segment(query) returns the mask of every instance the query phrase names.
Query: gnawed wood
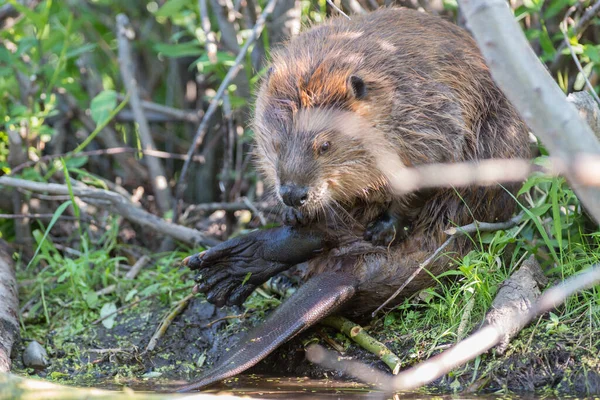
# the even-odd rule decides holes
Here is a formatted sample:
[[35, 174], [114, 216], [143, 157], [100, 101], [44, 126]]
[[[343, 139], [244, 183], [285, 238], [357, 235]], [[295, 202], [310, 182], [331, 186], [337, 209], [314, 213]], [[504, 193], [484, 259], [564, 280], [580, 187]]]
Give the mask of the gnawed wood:
[[486, 317], [486, 323], [500, 327], [504, 335], [496, 348], [497, 353], [504, 353], [512, 337], [519, 333], [523, 327], [521, 324], [522, 320], [518, 318], [519, 315], [529, 312], [534, 302], [541, 295], [541, 290], [548, 282], [538, 262], [531, 255], [515, 273], [502, 283]]

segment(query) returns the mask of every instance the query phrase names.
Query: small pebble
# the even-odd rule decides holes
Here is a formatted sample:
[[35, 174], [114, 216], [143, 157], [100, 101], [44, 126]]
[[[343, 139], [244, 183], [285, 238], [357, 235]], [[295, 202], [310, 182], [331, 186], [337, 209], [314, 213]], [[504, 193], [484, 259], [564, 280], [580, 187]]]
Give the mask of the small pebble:
[[48, 355], [45, 349], [38, 342], [34, 340], [29, 343], [23, 354], [23, 362], [25, 366], [38, 369], [42, 369], [46, 368], [49, 364]]

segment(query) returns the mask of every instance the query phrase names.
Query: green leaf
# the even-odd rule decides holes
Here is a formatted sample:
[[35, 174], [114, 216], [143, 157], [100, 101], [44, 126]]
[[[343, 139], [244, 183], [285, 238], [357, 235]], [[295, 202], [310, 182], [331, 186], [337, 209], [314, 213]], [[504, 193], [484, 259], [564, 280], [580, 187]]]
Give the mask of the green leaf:
[[111, 315], [110, 316], [102, 320], [102, 324], [108, 329], [110, 329], [114, 326], [115, 320], [117, 314], [116, 313], [117, 308], [114, 302], [108, 302], [110, 303], [105, 303], [101, 309], [100, 313], [100, 317], [103, 318], [109, 315]]
[[69, 200], [58, 207], [53, 216], [43, 236], [40, 241], [36, 250], [33, 256], [26, 267], [26, 271], [30, 267], [40, 250], [45, 240], [51, 229], [58, 220], [62, 214], [66, 209], [66, 208], [73, 203]]
[[586, 84], [585, 79], [590, 77], [589, 76], [591, 75], [594, 64], [595, 63], [591, 62], [584, 66], [583, 67], [583, 74], [580, 72], [578, 73], [574, 84], [573, 87], [576, 91], [580, 91], [584, 88]]
[[93, 132], [79, 145], [72, 151], [67, 155], [70, 156], [76, 154], [84, 150], [87, 145], [94, 139], [96, 135], [98, 135], [111, 120], [125, 107], [129, 100], [130, 94], [128, 93], [125, 99], [112, 111], [107, 119], [97, 125]]
[[251, 271], [250, 273], [249, 271], [244, 278], [241, 284], [241, 286], [245, 285], [245, 283], [249, 280], [252, 275]]
[[0, 62], [10, 63], [12, 59], [12, 55], [11, 54], [6, 47], [2, 46], [0, 46]]
[[544, 17], [545, 19], [549, 19], [554, 17], [557, 15], [567, 7], [570, 5], [571, 1], [569, 0], [555, 0], [551, 2], [547, 2], [547, 6], [545, 9], [544, 13]]
[[553, 223], [554, 231], [555, 238], [559, 249], [562, 249], [563, 246], [562, 241], [562, 227], [560, 209], [558, 199], [559, 181], [554, 181], [550, 192], [550, 196], [552, 204]]
[[554, 57], [554, 55], [556, 51], [547, 30], [545, 25], [543, 25], [541, 30], [539, 39], [541, 48], [542, 48], [544, 52], [544, 56], [550, 58]]
[[81, 157], [76, 157], [70, 158], [65, 160], [66, 165], [69, 170], [80, 168], [86, 164], [88, 160], [88, 156], [85, 156]]
[[190, 41], [188, 42], [180, 43], [176, 44], [168, 43], [158, 43], [154, 44], [153, 49], [158, 53], [160, 53], [167, 57], [175, 58], [179, 57], [192, 56], [197, 56], [203, 54], [204, 50], [197, 41]]
[[92, 291], [88, 291], [85, 295], [85, 300], [87, 304], [90, 308], [95, 308], [98, 302], [98, 298], [99, 299], [97, 294], [95, 291], [91, 290]]
[[596, 64], [600, 64], [600, 50], [598, 46], [588, 45], [584, 45], [584, 47], [583, 54], [589, 58], [592, 62]]
[[43, 15], [37, 13], [20, 3], [15, 0], [7, 0], [18, 12], [26, 17], [32, 21], [38, 31], [42, 29], [45, 25], [46, 21]]
[[133, 289], [129, 291], [125, 298], [125, 302], [129, 302], [138, 292], [138, 290], [137, 289]]
[[196, 363], [196, 366], [199, 368], [201, 368], [204, 364], [206, 360], [206, 353], [204, 353], [200, 355]]
[[98, 124], [104, 123], [107, 119], [108, 120], [111, 114], [117, 106], [117, 93], [113, 90], [105, 90], [100, 93], [92, 99], [90, 107], [91, 111], [91, 116], [94, 121]]
[[182, 9], [188, 2], [188, 0], [168, 0], [165, 4], [156, 11], [155, 16], [158, 17], [172, 17]]

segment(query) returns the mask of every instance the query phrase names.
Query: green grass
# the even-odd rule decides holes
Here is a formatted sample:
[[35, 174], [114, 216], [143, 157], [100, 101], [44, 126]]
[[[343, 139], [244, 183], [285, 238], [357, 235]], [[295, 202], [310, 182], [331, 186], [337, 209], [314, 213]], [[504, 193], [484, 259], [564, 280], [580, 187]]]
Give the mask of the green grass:
[[[32, 268], [18, 268], [18, 281], [23, 283], [19, 293], [22, 304], [29, 304], [27, 310], [21, 317], [22, 336], [29, 339], [38, 339], [43, 342], [49, 332], [53, 331], [61, 338], [67, 338], [81, 333], [91, 328], [91, 322], [100, 317], [103, 309], [120, 307], [145, 297], [150, 296], [167, 305], [185, 296], [187, 291], [183, 289], [192, 287], [191, 275], [182, 268], [178, 268], [180, 261], [190, 250], [151, 254], [151, 260], [134, 280], [123, 279], [124, 271], [122, 265], [130, 265], [130, 260], [118, 255], [126, 246], [118, 243], [117, 236], [120, 228], [118, 217], [112, 215], [107, 222], [107, 231], [91, 244], [88, 234], [80, 235], [82, 252], [62, 253], [46, 235], [48, 230], [39, 229], [32, 233], [38, 241], [38, 253], [32, 260]], [[112, 293], [98, 296], [97, 291], [115, 284], [117, 289]], [[57, 216], [63, 210], [58, 209]]]
[[[456, 269], [436, 277], [438, 285], [408, 299], [383, 318], [383, 334], [400, 347], [400, 339], [411, 344], [405, 362], [409, 364], [421, 361], [454, 343], [481, 325], [499, 287], [530, 253], [540, 259], [551, 286], [593, 264], [597, 263], [600, 256], [600, 232], [584, 233], [585, 217], [574, 194], [562, 178], [548, 178], [534, 175], [523, 187], [532, 193], [525, 196], [523, 207], [526, 214], [521, 223], [510, 230], [481, 234], [480, 239], [474, 237], [475, 249], [462, 259], [456, 259]], [[570, 348], [574, 354], [582, 354], [582, 365], [588, 365], [598, 371], [596, 360], [600, 345], [600, 288], [596, 287], [578, 293], [551, 313], [535, 321], [515, 338], [506, 353], [507, 357], [516, 354], [526, 355], [541, 349], [540, 344], [546, 351], [553, 346]], [[466, 368], [460, 368], [451, 375], [455, 377], [476, 375], [481, 362], [480, 356]], [[484, 356], [488, 362], [485, 367], [491, 370], [494, 363], [492, 356]], [[469, 317], [461, 329], [461, 320], [465, 314]]]

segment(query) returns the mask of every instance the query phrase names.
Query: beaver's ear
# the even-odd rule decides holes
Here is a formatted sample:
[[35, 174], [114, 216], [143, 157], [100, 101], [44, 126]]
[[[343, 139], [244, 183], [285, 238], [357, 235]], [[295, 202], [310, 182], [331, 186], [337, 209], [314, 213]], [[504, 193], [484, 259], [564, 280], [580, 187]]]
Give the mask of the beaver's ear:
[[350, 91], [356, 99], [364, 99], [367, 95], [367, 88], [365, 83], [361, 77], [355, 75], [351, 75], [348, 80], [348, 86]]

